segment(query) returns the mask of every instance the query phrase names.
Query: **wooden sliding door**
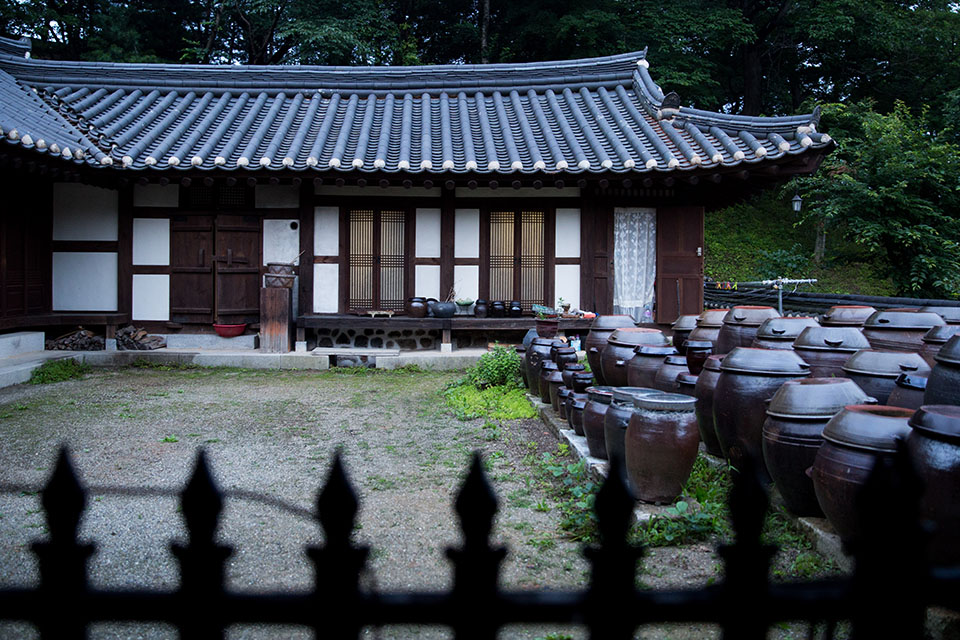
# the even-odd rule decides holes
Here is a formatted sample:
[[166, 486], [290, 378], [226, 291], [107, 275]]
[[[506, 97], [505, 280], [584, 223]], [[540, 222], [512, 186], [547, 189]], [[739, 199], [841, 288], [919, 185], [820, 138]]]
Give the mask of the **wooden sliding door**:
[[402, 311], [412, 286], [408, 273], [410, 213], [403, 209], [373, 208], [350, 208], [347, 213], [349, 233], [349, 281], [347, 307], [348, 311], [379, 310]]
[[486, 245], [486, 264], [481, 266], [481, 295], [486, 295], [490, 301], [506, 301], [519, 300], [525, 311], [529, 311], [533, 304], [547, 304], [548, 294], [552, 284], [547, 256], [548, 226], [549, 212], [542, 209], [524, 207], [517, 209], [491, 209], [483, 226], [482, 244]]

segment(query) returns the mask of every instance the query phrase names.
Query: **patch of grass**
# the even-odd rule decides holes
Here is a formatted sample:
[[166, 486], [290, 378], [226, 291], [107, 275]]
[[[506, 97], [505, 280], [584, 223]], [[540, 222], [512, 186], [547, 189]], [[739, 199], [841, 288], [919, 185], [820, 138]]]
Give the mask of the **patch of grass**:
[[46, 384], [66, 381], [73, 379], [80, 379], [91, 370], [90, 366], [86, 364], [78, 362], [72, 359], [65, 359], [61, 360], [49, 360], [33, 371], [29, 381], [30, 384]]
[[536, 412], [520, 388], [507, 386], [491, 386], [481, 390], [469, 383], [461, 383], [444, 390], [445, 403], [459, 420], [466, 420], [483, 417], [495, 420], [523, 419], [536, 417]]
[[397, 484], [396, 480], [382, 476], [375, 475], [369, 477], [368, 482], [371, 490], [376, 491], [391, 490], [396, 488]]
[[177, 436], [173, 435], [169, 435], [162, 438], [160, 442], [165, 443], [174, 443], [179, 442], [179, 438]]
[[532, 546], [541, 552], [552, 550], [556, 545], [556, 541], [553, 537], [546, 535], [529, 538], [526, 540], [526, 544]]
[[145, 358], [138, 358], [129, 364], [130, 368], [164, 371], [195, 370], [204, 368], [199, 365], [182, 363], [169, 363], [153, 362]]
[[[570, 462], [573, 458], [567, 444], [558, 444], [555, 453], [544, 452], [537, 456], [530, 454], [524, 460], [533, 465], [541, 482], [545, 485], [549, 495], [555, 502], [561, 517], [560, 528], [568, 538], [577, 541], [591, 542], [596, 536], [596, 517], [593, 509], [596, 493], [599, 489], [599, 485], [588, 478], [585, 461]], [[537, 443], [529, 443], [528, 447], [535, 449]]]

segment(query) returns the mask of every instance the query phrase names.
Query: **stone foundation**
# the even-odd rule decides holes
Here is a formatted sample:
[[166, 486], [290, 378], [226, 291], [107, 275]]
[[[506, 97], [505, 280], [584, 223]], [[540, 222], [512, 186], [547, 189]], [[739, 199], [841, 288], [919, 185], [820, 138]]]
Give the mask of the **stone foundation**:
[[[329, 348], [353, 348], [398, 349], [405, 351], [430, 351], [440, 349], [442, 330], [434, 329], [379, 329], [320, 328], [308, 331], [306, 348], [311, 349], [316, 347]], [[455, 331], [451, 339], [455, 349], [486, 348], [489, 343], [518, 344], [522, 342], [525, 331]]]

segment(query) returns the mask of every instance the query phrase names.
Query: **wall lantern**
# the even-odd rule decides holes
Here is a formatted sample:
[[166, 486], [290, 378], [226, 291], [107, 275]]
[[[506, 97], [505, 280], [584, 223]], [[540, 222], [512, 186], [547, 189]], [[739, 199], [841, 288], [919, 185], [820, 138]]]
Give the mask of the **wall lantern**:
[[799, 194], [795, 194], [791, 201], [792, 205], [792, 208], [795, 213], [800, 213], [802, 206], [802, 199]]

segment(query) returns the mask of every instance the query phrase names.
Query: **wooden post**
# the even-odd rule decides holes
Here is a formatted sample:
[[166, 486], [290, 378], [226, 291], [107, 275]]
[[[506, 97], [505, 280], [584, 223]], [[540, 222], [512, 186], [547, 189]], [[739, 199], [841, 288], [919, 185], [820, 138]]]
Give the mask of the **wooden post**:
[[292, 306], [291, 289], [277, 287], [261, 287], [260, 300], [261, 317], [260, 322], [260, 351], [267, 353], [288, 353], [291, 349]]

